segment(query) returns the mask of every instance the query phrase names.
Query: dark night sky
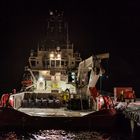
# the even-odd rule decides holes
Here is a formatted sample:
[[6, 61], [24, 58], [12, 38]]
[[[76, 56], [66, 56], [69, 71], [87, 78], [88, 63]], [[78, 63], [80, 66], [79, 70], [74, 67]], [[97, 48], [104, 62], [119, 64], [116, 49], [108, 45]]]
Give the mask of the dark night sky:
[[27, 63], [28, 58], [30, 50], [37, 47], [37, 44], [45, 34], [46, 23], [49, 9], [63, 10], [66, 19], [69, 23], [70, 35], [70, 39], [74, 44], [76, 49], [82, 54], [83, 58], [89, 57], [93, 53], [110, 52], [109, 69], [109, 78], [104, 81], [104, 89], [112, 91], [114, 86], [132, 86], [138, 95], [140, 96], [140, 85], [140, 65], [139, 61], [140, 53], [140, 7], [139, 3], [134, 1], [120, 2], [115, 1], [115, 2], [104, 1], [94, 2], [86, 0], [85, 1], [77, 0], [49, 0], [51, 1], [43, 0], [34, 0], [22, 1], [24, 0], [16, 1], [11, 0], [7, 1], [5, 0], [4, 2], [0, 2], [0, 50], [0, 63], [1, 67], [0, 78], [0, 92], [9, 91], [13, 88], [17, 88], [23, 75], [24, 67]]

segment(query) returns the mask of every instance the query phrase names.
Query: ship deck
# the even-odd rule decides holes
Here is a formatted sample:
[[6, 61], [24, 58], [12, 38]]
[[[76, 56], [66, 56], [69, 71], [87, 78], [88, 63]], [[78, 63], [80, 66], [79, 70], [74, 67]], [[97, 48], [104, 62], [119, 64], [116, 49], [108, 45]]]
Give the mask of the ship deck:
[[80, 111], [82, 110], [78, 111], [68, 110], [65, 108], [19, 108], [18, 111], [22, 112], [30, 116], [34, 116], [47, 117], [81, 117], [89, 114], [94, 112], [96, 111], [83, 111], [85, 110]]
[[134, 121], [135, 122], [139, 124], [140, 124], [140, 99], [136, 99], [138, 100], [135, 102], [130, 103], [127, 107], [123, 112], [126, 118], [127, 118]]

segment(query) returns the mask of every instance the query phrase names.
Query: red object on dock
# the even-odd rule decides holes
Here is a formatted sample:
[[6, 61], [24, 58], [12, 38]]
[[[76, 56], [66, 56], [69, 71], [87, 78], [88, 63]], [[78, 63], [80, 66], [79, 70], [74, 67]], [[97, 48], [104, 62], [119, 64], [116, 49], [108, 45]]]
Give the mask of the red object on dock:
[[123, 99], [135, 99], [135, 93], [132, 87], [115, 87], [114, 90], [114, 99], [118, 101], [118, 100], [121, 101]]

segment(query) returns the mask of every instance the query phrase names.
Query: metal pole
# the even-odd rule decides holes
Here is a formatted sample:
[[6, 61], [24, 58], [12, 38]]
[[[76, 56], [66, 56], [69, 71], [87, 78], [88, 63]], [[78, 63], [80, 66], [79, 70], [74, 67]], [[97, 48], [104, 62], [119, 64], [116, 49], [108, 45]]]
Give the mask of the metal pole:
[[83, 110], [83, 106], [82, 97], [82, 93], [80, 88], [80, 98], [81, 106], [81, 110]]
[[102, 75], [100, 75], [100, 93], [102, 93]]

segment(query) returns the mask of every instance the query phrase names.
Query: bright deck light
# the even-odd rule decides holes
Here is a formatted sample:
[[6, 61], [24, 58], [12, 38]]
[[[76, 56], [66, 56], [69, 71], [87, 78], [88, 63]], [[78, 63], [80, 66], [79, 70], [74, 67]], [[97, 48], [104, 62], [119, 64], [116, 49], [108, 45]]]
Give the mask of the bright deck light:
[[50, 58], [53, 58], [54, 56], [54, 54], [52, 53], [50, 53]]
[[61, 58], [61, 55], [59, 54], [57, 54], [57, 58]]
[[42, 82], [43, 80], [44, 82], [44, 78], [43, 77], [39, 77], [38, 81]]
[[100, 102], [104, 102], [103, 98], [100, 98]]

